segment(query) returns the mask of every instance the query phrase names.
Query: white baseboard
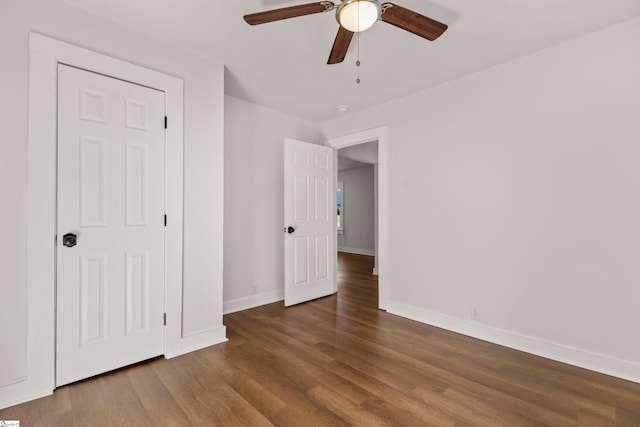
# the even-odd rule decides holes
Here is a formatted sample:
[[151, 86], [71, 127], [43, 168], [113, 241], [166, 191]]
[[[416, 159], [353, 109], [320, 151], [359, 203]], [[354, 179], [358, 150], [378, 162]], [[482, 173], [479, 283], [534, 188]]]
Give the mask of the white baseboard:
[[165, 358], [169, 359], [175, 357], [228, 341], [226, 334], [226, 326], [222, 325], [207, 330], [196, 333], [186, 337], [183, 337], [180, 342], [180, 348], [165, 353]]
[[281, 290], [277, 290], [254, 295], [247, 297], [237, 299], [223, 302], [223, 314], [228, 314], [276, 302], [284, 300], [284, 291], [282, 288]]
[[12, 399], [7, 401], [0, 401], [0, 410], [34, 400], [44, 397], [49, 396], [53, 394], [53, 390], [48, 389], [45, 391], [39, 392], [20, 397], [16, 399]]
[[389, 301], [387, 311], [389, 313], [483, 340], [557, 361], [635, 382], [640, 384], [640, 363], [616, 358], [552, 342], [489, 326], [473, 321], [458, 318], [397, 302]]
[[338, 247], [338, 252], [343, 252], [362, 255], [375, 256], [375, 252], [372, 250], [354, 248], [342, 247]]

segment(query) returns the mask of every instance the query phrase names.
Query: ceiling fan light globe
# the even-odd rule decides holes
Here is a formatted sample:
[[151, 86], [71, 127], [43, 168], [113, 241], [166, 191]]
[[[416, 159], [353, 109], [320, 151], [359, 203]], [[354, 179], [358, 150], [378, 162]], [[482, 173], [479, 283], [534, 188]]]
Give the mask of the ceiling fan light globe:
[[336, 16], [339, 24], [346, 29], [352, 32], [361, 32], [371, 27], [380, 17], [380, 7], [378, 1], [372, 0], [353, 0], [351, 1], [345, 2], [337, 9]]

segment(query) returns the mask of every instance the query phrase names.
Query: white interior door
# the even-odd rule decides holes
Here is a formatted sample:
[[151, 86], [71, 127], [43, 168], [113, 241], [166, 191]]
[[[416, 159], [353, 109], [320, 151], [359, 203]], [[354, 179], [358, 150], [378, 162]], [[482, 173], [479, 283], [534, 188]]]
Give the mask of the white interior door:
[[164, 93], [156, 90], [64, 65], [58, 65], [58, 134], [56, 328], [56, 382], [58, 386], [163, 354], [164, 345]]
[[285, 305], [289, 306], [331, 294], [336, 292], [335, 269], [336, 260], [335, 253], [335, 234], [336, 208], [334, 190], [333, 148], [287, 139], [284, 143], [284, 214], [285, 300]]

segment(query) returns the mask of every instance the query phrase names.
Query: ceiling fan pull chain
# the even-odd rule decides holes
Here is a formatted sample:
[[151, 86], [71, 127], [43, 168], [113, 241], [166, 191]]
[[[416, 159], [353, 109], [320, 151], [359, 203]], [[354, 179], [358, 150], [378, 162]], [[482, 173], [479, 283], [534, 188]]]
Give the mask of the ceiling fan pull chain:
[[[356, 70], [357, 72], [356, 84], [360, 84], [361, 80], [360, 79], [360, 64], [361, 66], [360, 57], [360, 32], [357, 32], [356, 36], [357, 38], [356, 42], [357, 52]], [[359, 19], [360, 17], [359, 12], [359, 8], [358, 11], [358, 27], [360, 26]]]
[[357, 74], [356, 83], [359, 84], [360, 84], [361, 80], [360, 79], [360, 67], [361, 63], [359, 57], [359, 34], [358, 32], [357, 41], [357, 57], [356, 66]]

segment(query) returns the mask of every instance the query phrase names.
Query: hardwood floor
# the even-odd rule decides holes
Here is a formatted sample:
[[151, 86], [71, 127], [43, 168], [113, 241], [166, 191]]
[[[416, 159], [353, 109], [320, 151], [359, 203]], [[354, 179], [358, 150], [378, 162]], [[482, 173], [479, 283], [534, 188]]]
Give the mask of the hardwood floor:
[[441, 426], [640, 426], [640, 385], [555, 362], [460, 335], [391, 315], [377, 309], [377, 282], [372, 274], [372, 257], [339, 254], [339, 294], [285, 309], [280, 302], [225, 316], [229, 342], [169, 360], [156, 359], [92, 379], [60, 388], [51, 396], [0, 411], [0, 419], [21, 419], [21, 426], [219, 426], [338, 426], [342, 425]]

